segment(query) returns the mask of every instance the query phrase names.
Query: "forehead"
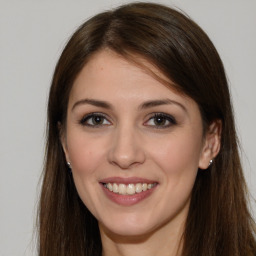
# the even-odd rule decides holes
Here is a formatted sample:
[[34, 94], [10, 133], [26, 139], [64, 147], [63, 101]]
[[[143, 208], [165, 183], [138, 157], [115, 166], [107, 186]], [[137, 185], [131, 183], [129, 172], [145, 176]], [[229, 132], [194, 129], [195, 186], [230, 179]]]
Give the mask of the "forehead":
[[74, 83], [70, 95], [70, 102], [81, 100], [83, 98], [96, 98], [100, 100], [106, 100], [115, 101], [121, 104], [132, 102], [150, 100], [151, 98], [158, 99], [169, 97], [173, 100], [180, 101], [187, 105], [194, 104], [193, 100], [186, 96], [178, 92], [174, 89], [173, 84], [161, 71], [148, 61], [138, 56], [128, 60], [112, 51], [107, 49], [99, 52], [92, 56], [79, 74]]

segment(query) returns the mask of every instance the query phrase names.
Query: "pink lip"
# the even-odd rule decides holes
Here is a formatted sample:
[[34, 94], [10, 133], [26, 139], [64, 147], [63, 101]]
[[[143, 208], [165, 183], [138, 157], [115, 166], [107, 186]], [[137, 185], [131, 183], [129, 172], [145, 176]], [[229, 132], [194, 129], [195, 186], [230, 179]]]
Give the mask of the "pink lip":
[[113, 177], [109, 177], [111, 178], [107, 178], [100, 181], [101, 186], [104, 192], [108, 199], [117, 204], [124, 206], [131, 206], [136, 204], [142, 201], [150, 196], [155, 190], [157, 186], [154, 187], [150, 189], [137, 194], [131, 195], [122, 195], [109, 191], [103, 184], [107, 183], [126, 184], [146, 183], [148, 184], [157, 183], [157, 182], [150, 180], [142, 178], [134, 177], [129, 178]]

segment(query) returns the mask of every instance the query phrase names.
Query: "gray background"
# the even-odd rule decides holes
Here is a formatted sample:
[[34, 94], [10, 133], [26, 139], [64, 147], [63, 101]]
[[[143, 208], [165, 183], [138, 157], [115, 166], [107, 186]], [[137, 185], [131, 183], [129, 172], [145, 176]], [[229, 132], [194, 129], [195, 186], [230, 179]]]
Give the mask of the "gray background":
[[[40, 187], [39, 179], [43, 163], [47, 96], [50, 83], [55, 64], [67, 40], [76, 27], [89, 17], [99, 12], [129, 1], [108, 0], [60, 1], [54, 0], [34, 1], [22, 0], [0, 0], [0, 129], [0, 245], [0, 256], [36, 255], [34, 236], [35, 231], [36, 209]], [[159, 2], [180, 7], [192, 17], [208, 34], [214, 43], [222, 58], [230, 81], [239, 137], [241, 141], [244, 167], [246, 177], [252, 195], [256, 197], [256, 156], [254, 146], [256, 142], [255, 130], [256, 126], [256, 105], [255, 100], [256, 86], [256, 0], [184, 0], [168, 1], [159, 1]], [[253, 208], [255, 213], [255, 202]]]

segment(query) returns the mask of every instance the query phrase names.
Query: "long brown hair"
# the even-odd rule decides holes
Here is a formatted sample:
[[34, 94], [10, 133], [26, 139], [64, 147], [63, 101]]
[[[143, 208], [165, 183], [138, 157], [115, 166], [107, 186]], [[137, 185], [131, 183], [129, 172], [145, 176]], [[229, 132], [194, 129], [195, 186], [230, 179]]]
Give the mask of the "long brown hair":
[[188, 17], [175, 10], [165, 6], [151, 3], [132, 3], [97, 15], [81, 25], [68, 42], [59, 60], [55, 70], [50, 91], [48, 109], [47, 146], [39, 214], [39, 256], [54, 255], [62, 256], [71, 255], [97, 256], [101, 255], [101, 241], [97, 221], [87, 209], [78, 196], [72, 177], [67, 166], [60, 141], [59, 124], [65, 125], [70, 90], [76, 77], [93, 54], [104, 48], [109, 48], [125, 58], [137, 62], [136, 56], [141, 56], [152, 63], [175, 84], [176, 89], [193, 99], [199, 106], [205, 130], [213, 120], [221, 120], [222, 126], [221, 149], [212, 166], [205, 171], [199, 170], [193, 190], [190, 208], [183, 236], [184, 241], [183, 256], [248, 256], [256, 254], [255, 230], [255, 224], [250, 215], [247, 205], [247, 190], [240, 162], [232, 108], [228, 86], [222, 62], [213, 44], [201, 28]]

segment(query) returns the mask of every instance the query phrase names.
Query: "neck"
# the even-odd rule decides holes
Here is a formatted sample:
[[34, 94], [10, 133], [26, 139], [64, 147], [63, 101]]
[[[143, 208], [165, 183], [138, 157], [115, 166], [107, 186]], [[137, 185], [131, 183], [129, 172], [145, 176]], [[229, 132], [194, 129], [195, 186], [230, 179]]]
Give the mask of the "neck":
[[[103, 256], [131, 256], [129, 255], [138, 256], [180, 256], [182, 249], [182, 236], [184, 229], [184, 225], [175, 225], [172, 223], [162, 227], [161, 227], [156, 231], [144, 235], [136, 236], [121, 236], [113, 233], [100, 225], [102, 243], [103, 251]], [[170, 225], [172, 225], [171, 230]]]

